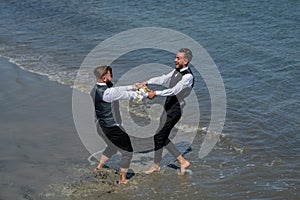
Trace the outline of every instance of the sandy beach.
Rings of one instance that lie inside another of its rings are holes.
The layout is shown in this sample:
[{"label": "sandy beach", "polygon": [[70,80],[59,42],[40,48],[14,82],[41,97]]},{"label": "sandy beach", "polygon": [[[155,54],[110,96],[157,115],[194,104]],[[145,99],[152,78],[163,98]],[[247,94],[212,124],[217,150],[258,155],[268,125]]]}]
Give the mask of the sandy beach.
[{"label": "sandy beach", "polygon": [[107,168],[97,175],[93,174],[92,170],[96,166],[91,166],[87,159],[90,155],[81,142],[75,128],[72,113],[72,90],[69,86],[61,85],[55,82],[49,81],[47,77],[31,73],[23,70],[19,67],[4,58],[0,58],[1,101],[0,108],[0,123],[1,127],[0,144],[1,151],[0,170],[0,199],[111,199],[118,198],[122,196],[120,192],[125,190],[130,191],[137,187],[138,183],[145,181],[144,175],[135,175],[129,186],[117,186],[118,175],[116,170]]},{"label": "sandy beach", "polygon": [[[189,179],[189,177],[182,178],[177,176],[176,166],[164,168],[160,173],[149,176],[141,173],[135,174],[134,172],[129,175],[130,181],[129,185],[117,186],[118,175],[115,169],[106,168],[96,175],[91,172],[95,166],[91,166],[87,159],[90,155],[81,142],[75,128],[72,113],[72,88],[48,80],[48,78],[43,76],[22,70],[21,68],[10,62],[4,58],[0,58],[1,94],[1,102],[0,106],[1,120],[1,138],[0,183],[1,187],[0,194],[0,199],[98,199],[130,199],[134,197],[140,200],[142,192],[136,192],[140,190],[149,190],[150,185],[156,185],[154,188],[151,187],[153,191],[159,191],[164,182],[173,179],[175,188],[179,189],[183,180]],[[157,185],[155,184],[158,180],[163,182]]]},{"label": "sandy beach", "polygon": [[16,65],[9,63],[7,59],[1,58],[0,63],[1,90],[0,97],[1,101],[0,108],[1,142],[0,181],[1,186],[0,195],[0,199],[30,199],[36,197],[49,185],[63,183],[74,176],[77,168],[87,165],[86,159],[88,155],[87,151],[81,143],[75,129],[72,116],[71,101],[72,88],[49,81],[46,77],[24,71]]},{"label": "sandy beach", "polygon": [[[174,178],[174,174],[176,174],[176,166],[169,168],[163,169],[161,173],[153,176],[147,176],[144,174],[137,174],[133,173],[129,174],[130,184],[123,186],[117,186],[118,175],[115,169],[106,168],[96,175],[91,172],[95,166],[91,166],[87,159],[89,154],[81,142],[75,128],[72,115],[72,88],[50,81],[46,77],[22,70],[21,68],[10,62],[6,59],[0,58],[1,94],[1,102],[0,106],[1,120],[1,138],[0,183],[1,187],[0,194],[0,199],[116,199],[123,198],[127,199],[132,197],[137,189],[148,189],[149,185],[154,185],[158,179],[167,181]],[[175,178],[180,182],[183,180]],[[162,186],[158,185],[157,190]]]}]

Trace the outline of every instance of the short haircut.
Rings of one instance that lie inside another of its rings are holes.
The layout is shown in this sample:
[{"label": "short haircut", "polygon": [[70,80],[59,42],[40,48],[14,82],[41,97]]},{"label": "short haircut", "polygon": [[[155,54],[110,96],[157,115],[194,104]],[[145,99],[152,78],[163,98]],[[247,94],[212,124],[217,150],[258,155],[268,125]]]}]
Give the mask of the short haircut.
[{"label": "short haircut", "polygon": [[184,59],[187,59],[189,63],[192,59],[193,55],[190,49],[186,48],[182,48],[177,51],[179,52],[184,53]]},{"label": "short haircut", "polygon": [[109,70],[112,75],[112,68],[109,66],[99,66],[95,68],[94,71],[94,75],[96,76],[97,80],[100,80],[103,76],[107,74],[107,73]]}]

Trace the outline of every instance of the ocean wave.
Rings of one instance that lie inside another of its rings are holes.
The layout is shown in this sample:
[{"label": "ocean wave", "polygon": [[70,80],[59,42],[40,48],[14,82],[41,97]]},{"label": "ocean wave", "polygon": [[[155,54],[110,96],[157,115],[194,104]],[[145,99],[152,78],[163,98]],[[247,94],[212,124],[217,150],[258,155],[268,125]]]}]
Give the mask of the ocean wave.
[{"label": "ocean wave", "polygon": [[24,48],[26,47],[19,46],[16,48],[7,46],[3,46],[0,50],[0,56],[8,59],[12,63],[24,70],[32,73],[48,77],[49,80],[52,81],[57,82],[64,85],[73,86],[77,73],[78,69],[77,68],[60,65],[59,63],[54,62],[56,59],[48,55],[42,54],[38,52],[32,51]]}]

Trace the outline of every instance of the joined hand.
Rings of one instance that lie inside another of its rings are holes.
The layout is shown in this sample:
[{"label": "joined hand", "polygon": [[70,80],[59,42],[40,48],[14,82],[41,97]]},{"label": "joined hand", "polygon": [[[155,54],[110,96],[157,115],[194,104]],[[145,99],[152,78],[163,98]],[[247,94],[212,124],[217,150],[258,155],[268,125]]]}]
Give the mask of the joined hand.
[{"label": "joined hand", "polygon": [[153,99],[156,95],[156,92],[154,91],[149,91],[148,93],[148,97],[149,99]]},{"label": "joined hand", "polygon": [[138,89],[144,87],[144,84],[142,83],[137,83],[133,84],[133,89],[137,90]]}]

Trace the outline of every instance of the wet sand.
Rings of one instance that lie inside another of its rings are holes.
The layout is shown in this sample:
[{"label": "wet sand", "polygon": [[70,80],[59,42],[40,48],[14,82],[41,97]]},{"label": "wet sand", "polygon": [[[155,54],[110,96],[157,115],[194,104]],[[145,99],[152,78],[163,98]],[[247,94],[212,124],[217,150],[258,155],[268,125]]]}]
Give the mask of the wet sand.
[{"label": "wet sand", "polygon": [[[1,128],[0,143],[0,199],[107,199],[124,198],[124,192],[128,198],[132,195],[139,185],[147,180],[144,174],[129,174],[130,184],[121,186],[117,185],[118,175],[117,170],[106,168],[101,173],[96,175],[91,172],[96,165],[90,165],[87,159],[90,155],[81,142],[75,128],[72,113],[72,88],[50,81],[46,77],[28,72],[23,70],[19,67],[4,58],[0,58],[0,78],[1,82],[0,105],[0,124]],[[117,166],[117,162],[112,164]]]},{"label": "wet sand", "polygon": [[0,144],[0,159],[0,199],[103,199],[105,193],[105,198],[109,198],[112,192],[114,197],[118,196],[118,190],[132,189],[135,184],[131,183],[130,186],[120,186],[116,185],[116,180],[118,180],[118,175],[115,169],[106,169],[100,174],[96,176],[92,173],[92,169],[96,166],[91,166],[87,160],[89,154],[81,142],[75,128],[72,115],[72,88],[49,81],[46,77],[28,72],[11,63],[6,59],[0,58],[1,101],[0,106],[0,123],[1,127]]},{"label": "wet sand", "polygon": [[57,83],[49,81],[46,77],[28,72],[11,63],[6,59],[0,57],[0,78],[1,82],[0,105],[0,123],[1,129],[0,148],[0,199],[36,199],[50,184],[62,184],[71,180],[78,174],[78,170],[90,167],[89,166],[86,159],[89,155],[79,139],[73,123],[71,101],[72,90],[70,87],[61,85]]}]

